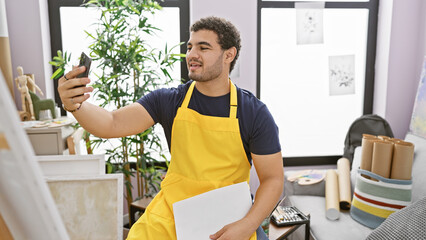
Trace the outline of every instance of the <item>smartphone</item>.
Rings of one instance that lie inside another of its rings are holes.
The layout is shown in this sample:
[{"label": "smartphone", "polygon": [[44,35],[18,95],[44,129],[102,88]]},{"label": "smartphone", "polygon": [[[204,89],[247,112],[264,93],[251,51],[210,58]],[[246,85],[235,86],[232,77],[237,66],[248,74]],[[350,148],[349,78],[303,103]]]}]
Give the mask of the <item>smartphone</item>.
[{"label": "smartphone", "polygon": [[[92,61],[90,57],[89,57],[83,52],[82,52],[80,57],[79,66],[84,66],[86,67],[85,72],[82,73],[77,76],[77,78],[89,77],[88,76],[91,64]],[[86,85],[78,85],[73,88],[77,88],[85,86]],[[79,95],[77,96],[83,96],[81,95],[83,94]]]},{"label": "smartphone", "polygon": [[91,64],[92,61],[90,57],[89,57],[83,52],[82,52],[80,57],[79,66],[85,66],[86,68],[85,72],[82,73],[77,76],[77,78],[89,77],[88,76]]}]

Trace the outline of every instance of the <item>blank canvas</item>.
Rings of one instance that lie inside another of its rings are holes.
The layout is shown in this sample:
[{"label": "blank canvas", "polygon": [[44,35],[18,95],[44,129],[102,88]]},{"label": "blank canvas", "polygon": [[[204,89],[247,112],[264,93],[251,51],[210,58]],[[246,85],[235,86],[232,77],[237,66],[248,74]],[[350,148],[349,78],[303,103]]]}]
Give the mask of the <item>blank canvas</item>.
[{"label": "blank canvas", "polygon": [[69,239],[67,232],[45,181],[42,176],[42,172],[35,159],[34,152],[28,138],[20,124],[20,120],[16,109],[6,85],[3,75],[0,70],[0,111],[2,116],[0,118],[0,137],[2,141],[0,149],[0,212],[14,239],[41,239],[46,240],[55,239]]}]

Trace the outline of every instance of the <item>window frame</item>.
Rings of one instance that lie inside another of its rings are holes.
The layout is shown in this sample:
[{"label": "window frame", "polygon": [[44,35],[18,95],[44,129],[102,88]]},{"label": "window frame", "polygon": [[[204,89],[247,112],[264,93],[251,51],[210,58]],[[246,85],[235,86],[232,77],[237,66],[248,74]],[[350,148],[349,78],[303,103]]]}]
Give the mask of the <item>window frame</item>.
[{"label": "window frame", "polygon": [[[55,54],[59,50],[63,51],[62,40],[61,28],[60,7],[81,7],[81,4],[85,1],[67,0],[48,0],[48,7],[49,21],[51,44],[51,50],[52,58]],[[190,20],[189,7],[189,0],[166,0],[162,1],[156,1],[163,7],[179,7],[180,29],[180,42],[186,42],[189,38],[189,24]],[[187,79],[188,71],[184,60],[181,63],[181,79]],[[58,82],[54,80],[54,90],[55,102],[59,103],[60,106],[62,103],[57,90],[58,86]],[[181,53],[186,53],[186,44],[181,44],[180,49]],[[61,108],[61,115],[66,115],[65,110]],[[52,68],[54,70],[53,65]]]},{"label": "window frame", "polygon": [[[379,0],[371,0],[368,2],[325,2],[324,8],[343,9],[369,9],[368,20],[366,55],[365,84],[363,110],[363,114],[371,114],[373,109],[374,85],[376,52],[377,34],[378,14]],[[257,72],[256,95],[260,100],[261,80],[261,29],[262,17],[261,13],[263,8],[295,8],[295,3],[301,1],[266,1],[258,0],[257,15],[258,15],[257,22]],[[296,166],[319,165],[336,164],[337,160],[343,156],[340,155],[335,155],[331,156],[314,156],[292,157],[283,157],[283,165],[288,166]]]}]

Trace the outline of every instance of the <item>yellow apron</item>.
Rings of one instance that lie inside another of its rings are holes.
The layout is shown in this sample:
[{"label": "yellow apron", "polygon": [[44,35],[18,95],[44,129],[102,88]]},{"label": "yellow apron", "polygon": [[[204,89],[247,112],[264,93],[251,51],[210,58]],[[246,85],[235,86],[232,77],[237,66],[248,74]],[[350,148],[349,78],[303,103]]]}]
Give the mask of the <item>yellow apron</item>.
[{"label": "yellow apron", "polygon": [[[237,91],[235,86],[230,80],[230,117],[217,117],[202,115],[193,110],[187,108],[196,82],[191,84],[183,102],[177,113],[173,123],[171,141],[171,163],[165,178],[161,184],[161,190],[149,205],[143,215],[132,227],[128,236],[128,240],[139,239],[137,240],[176,239],[174,219],[172,204],[178,201],[215,189],[244,181],[248,183],[250,174],[250,165],[245,152],[241,138],[237,116]],[[254,233],[249,240],[256,240],[256,233]]]}]

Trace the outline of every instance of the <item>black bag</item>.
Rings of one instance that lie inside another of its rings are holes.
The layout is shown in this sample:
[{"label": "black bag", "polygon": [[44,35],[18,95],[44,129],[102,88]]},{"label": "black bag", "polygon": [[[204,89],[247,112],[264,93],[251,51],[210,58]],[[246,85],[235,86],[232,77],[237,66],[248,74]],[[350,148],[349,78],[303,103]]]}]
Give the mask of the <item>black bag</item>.
[{"label": "black bag", "polygon": [[343,157],[348,158],[352,166],[352,162],[354,153],[356,147],[361,146],[362,142],[362,134],[369,134],[377,136],[380,135],[387,136],[393,138],[394,136],[391,128],[389,124],[386,120],[379,116],[375,114],[368,114],[360,117],[353,122],[350,127],[346,136],[345,141],[344,152]]}]

